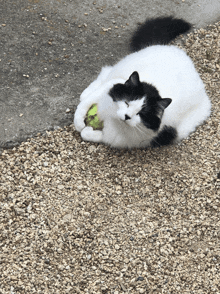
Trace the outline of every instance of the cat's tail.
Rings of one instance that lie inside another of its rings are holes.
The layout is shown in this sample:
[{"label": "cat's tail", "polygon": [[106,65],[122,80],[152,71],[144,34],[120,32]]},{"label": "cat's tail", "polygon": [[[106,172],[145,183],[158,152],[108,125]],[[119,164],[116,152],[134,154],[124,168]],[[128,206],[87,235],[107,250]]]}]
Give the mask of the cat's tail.
[{"label": "cat's tail", "polygon": [[138,28],[131,39],[130,48],[133,53],[151,45],[166,45],[177,37],[181,34],[185,33],[191,29],[191,24],[181,19],[177,19],[171,16],[167,17],[160,17],[153,19],[148,20]]}]

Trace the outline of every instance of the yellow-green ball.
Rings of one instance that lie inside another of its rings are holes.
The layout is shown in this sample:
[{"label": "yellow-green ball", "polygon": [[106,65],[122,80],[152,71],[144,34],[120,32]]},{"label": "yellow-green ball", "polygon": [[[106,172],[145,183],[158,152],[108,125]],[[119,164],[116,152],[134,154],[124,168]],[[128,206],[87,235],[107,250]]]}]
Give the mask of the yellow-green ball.
[{"label": "yellow-green ball", "polygon": [[103,128],[103,122],[99,120],[97,113],[97,105],[95,104],[93,104],[88,111],[86,115],[85,122],[86,125],[89,126],[93,127],[94,130],[102,130]]}]

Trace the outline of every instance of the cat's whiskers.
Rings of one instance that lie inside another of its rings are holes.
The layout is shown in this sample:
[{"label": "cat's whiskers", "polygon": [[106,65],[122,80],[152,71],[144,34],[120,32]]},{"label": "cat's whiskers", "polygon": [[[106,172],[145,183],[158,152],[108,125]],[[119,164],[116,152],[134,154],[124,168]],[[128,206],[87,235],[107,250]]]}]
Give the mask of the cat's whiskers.
[{"label": "cat's whiskers", "polygon": [[139,132],[139,133],[144,134],[144,130],[142,129],[141,125],[137,125],[133,128]]}]

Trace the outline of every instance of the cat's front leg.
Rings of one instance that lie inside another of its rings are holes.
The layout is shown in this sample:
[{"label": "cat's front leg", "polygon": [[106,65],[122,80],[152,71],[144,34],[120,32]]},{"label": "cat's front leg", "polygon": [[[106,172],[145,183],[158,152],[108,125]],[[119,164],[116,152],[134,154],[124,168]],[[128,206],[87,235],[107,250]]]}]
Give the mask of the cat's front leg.
[{"label": "cat's front leg", "polygon": [[84,121],[87,113],[90,107],[94,104],[98,104],[99,100],[103,98],[105,94],[106,95],[109,95],[107,94],[112,86],[117,83],[121,83],[122,81],[122,79],[116,79],[108,82],[103,85],[98,89],[90,95],[87,98],[87,99],[82,100],[77,107],[74,117],[74,124],[77,131],[81,132],[85,127],[85,123]]},{"label": "cat's front leg", "polygon": [[84,141],[87,141],[99,143],[102,142],[103,135],[102,131],[98,130],[93,130],[93,128],[89,126],[88,126],[84,128],[81,133],[81,136]]},{"label": "cat's front leg", "polygon": [[80,132],[85,128],[85,122],[84,122],[87,111],[86,109],[86,111],[82,109],[81,110],[81,105],[78,105],[78,106],[75,112],[74,117],[74,125],[77,131]]},{"label": "cat's front leg", "polygon": [[102,85],[105,81],[108,75],[112,69],[112,66],[105,66],[107,67],[103,67],[101,71],[96,80],[91,83],[82,93],[80,97],[80,101],[84,100],[85,99],[100,87],[102,86]]}]

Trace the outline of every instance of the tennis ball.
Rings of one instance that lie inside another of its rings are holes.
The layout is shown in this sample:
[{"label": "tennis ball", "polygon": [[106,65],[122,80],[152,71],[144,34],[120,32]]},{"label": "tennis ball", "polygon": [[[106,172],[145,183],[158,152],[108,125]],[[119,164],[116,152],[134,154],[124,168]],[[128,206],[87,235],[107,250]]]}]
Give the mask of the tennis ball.
[{"label": "tennis ball", "polygon": [[88,111],[86,115],[85,122],[86,125],[89,126],[93,127],[94,130],[102,130],[104,125],[103,126],[103,122],[99,120],[97,113],[97,105],[95,104],[93,104]]}]

